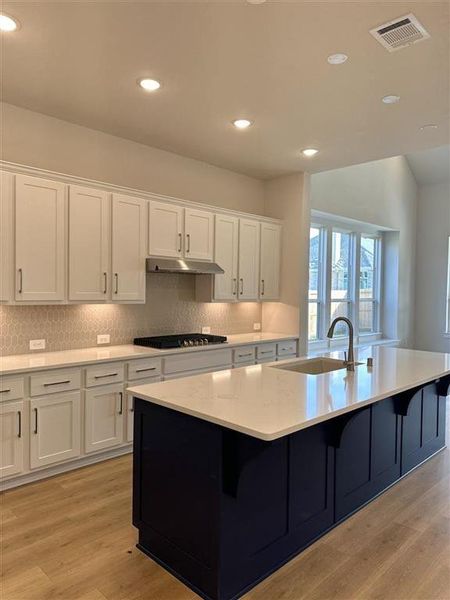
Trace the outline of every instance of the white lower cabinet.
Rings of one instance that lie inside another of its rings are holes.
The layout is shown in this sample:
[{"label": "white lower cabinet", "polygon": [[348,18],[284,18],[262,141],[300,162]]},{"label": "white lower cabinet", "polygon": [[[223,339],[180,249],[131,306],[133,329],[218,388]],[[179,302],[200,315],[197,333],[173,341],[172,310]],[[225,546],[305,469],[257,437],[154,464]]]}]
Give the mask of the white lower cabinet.
[{"label": "white lower cabinet", "polygon": [[80,429],[81,423],[80,398],[82,394],[78,391],[69,393],[55,394],[30,400],[30,465],[32,469],[60,462],[69,459],[78,457],[80,453]]},{"label": "white lower cabinet", "polygon": [[24,404],[23,400],[18,402],[8,402],[0,404],[0,478],[18,474],[22,472],[24,467],[24,448],[23,444]]},{"label": "white lower cabinet", "polygon": [[123,418],[125,407],[125,396],[123,384],[110,385],[112,386],[99,387],[94,389],[86,390],[85,395],[85,452],[89,453],[120,445],[123,441],[124,434],[123,429]]}]

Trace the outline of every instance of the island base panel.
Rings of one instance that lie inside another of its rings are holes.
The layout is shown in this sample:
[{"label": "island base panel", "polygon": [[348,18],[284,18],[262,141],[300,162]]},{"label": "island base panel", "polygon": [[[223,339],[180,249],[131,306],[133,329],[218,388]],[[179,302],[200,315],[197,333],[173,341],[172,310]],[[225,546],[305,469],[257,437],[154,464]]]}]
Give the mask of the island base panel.
[{"label": "island base panel", "polygon": [[[139,548],[207,600],[230,600],[239,597],[337,524],[396,482],[406,470],[413,468],[444,446],[445,399],[438,396],[433,383],[414,393],[419,395],[420,412],[410,402],[405,414],[399,414],[397,399],[389,398],[271,442],[266,442],[160,406],[135,398],[133,509],[133,523],[139,530]],[[404,451],[406,442],[402,437],[405,431],[418,429],[412,422],[420,418],[422,452],[415,452],[416,465]],[[436,417],[435,428],[430,427],[431,413]],[[407,466],[401,463],[408,457]]]}]

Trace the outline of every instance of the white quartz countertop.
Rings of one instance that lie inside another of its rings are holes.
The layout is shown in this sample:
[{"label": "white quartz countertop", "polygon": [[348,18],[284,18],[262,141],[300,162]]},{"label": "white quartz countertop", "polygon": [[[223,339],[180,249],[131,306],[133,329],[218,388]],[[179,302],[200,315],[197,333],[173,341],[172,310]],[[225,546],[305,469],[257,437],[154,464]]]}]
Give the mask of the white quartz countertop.
[{"label": "white quartz countertop", "polygon": [[[364,364],[356,367],[355,372],[348,372],[344,369],[321,375],[309,375],[275,368],[281,364],[297,362],[304,359],[299,359],[216,372],[175,380],[128,388],[134,396],[177,411],[268,441],[276,439],[415,387],[430,382],[450,373],[450,355],[391,348],[381,346],[357,350],[357,357],[364,362],[369,355],[374,357],[374,365],[371,369]],[[336,352],[327,355],[335,358],[342,358],[342,353]]]},{"label": "white quartz countertop", "polygon": [[117,360],[126,360],[149,357],[161,357],[188,352],[208,351],[249,344],[254,344],[284,340],[298,339],[299,336],[274,333],[229,334],[227,343],[204,346],[162,350],[132,345],[123,345],[89,348],[51,352],[15,355],[0,357],[0,375],[4,375],[41,370],[56,368],[79,366],[101,362],[111,362]]}]

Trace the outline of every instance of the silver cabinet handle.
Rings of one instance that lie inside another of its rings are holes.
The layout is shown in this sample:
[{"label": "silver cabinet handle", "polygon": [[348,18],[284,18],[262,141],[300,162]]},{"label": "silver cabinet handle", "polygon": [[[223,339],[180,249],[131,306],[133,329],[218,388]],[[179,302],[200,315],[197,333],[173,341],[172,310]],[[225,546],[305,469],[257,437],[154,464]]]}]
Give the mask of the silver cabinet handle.
[{"label": "silver cabinet handle", "polygon": [[18,271],[19,280],[18,289],[18,293],[20,293],[21,294],[23,290],[23,272],[22,268],[19,268]]},{"label": "silver cabinet handle", "polygon": [[190,253],[190,234],[186,234],[186,242],[187,244],[186,253]]},{"label": "silver cabinet handle", "polygon": [[179,240],[179,244],[178,251],[180,254],[182,251],[182,233],[178,233]]},{"label": "silver cabinet handle", "polygon": [[120,405],[119,406],[119,415],[122,415],[123,413],[123,392],[119,392]]},{"label": "silver cabinet handle", "polygon": [[115,280],[115,294],[118,294],[119,288],[119,277],[118,273],[116,273],[114,274]]},{"label": "silver cabinet handle", "polygon": [[11,392],[11,389],[2,389],[4,390],[0,390],[0,394],[4,393],[8,393]]},{"label": "silver cabinet handle", "polygon": [[95,374],[94,379],[99,379],[111,377],[116,376],[119,374],[116,372],[112,372],[114,373],[109,373],[100,375],[96,375]]},{"label": "silver cabinet handle", "polygon": [[240,282],[241,286],[240,293],[242,296],[244,289],[244,282],[243,278],[240,278]]},{"label": "silver cabinet handle", "polygon": [[43,386],[46,387],[58,385],[68,384],[71,383],[71,380],[63,380],[65,381],[61,381],[45,383],[44,382]]},{"label": "silver cabinet handle", "polygon": [[106,294],[107,292],[107,273],[105,272],[103,273],[104,283],[103,294]]},{"label": "silver cabinet handle", "polygon": [[263,278],[261,281],[261,295],[264,296],[265,292],[265,281]]},{"label": "silver cabinet handle", "polygon": [[150,371],[152,371],[156,370],[156,367],[148,367],[150,368],[146,368],[136,369],[135,372],[138,373]]},{"label": "silver cabinet handle", "polygon": [[253,356],[253,353],[249,353],[245,354],[239,354],[238,357],[240,358]]},{"label": "silver cabinet handle", "polygon": [[17,410],[18,420],[18,432],[17,437],[20,438],[22,437],[22,414],[20,410],[18,412]]},{"label": "silver cabinet handle", "polygon": [[233,295],[237,295],[237,278],[233,278],[233,289],[232,293]]},{"label": "silver cabinet handle", "polygon": [[271,350],[269,351],[261,351],[260,353],[261,355],[266,354],[271,354],[275,353]]},{"label": "silver cabinet handle", "polygon": [[36,408],[34,408],[35,417],[35,421],[34,434],[37,434],[38,432],[38,409]]}]

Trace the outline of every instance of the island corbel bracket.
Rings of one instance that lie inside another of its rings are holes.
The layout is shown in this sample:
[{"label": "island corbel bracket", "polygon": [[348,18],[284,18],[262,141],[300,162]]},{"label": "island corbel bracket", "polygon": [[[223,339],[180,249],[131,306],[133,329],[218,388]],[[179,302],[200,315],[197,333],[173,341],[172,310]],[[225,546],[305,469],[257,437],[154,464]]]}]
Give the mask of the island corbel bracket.
[{"label": "island corbel bracket", "polygon": [[423,390],[426,384],[410,389],[404,391],[398,394],[393,398],[394,402],[395,411],[397,415],[407,416],[410,404],[414,397]]},{"label": "island corbel bracket", "polygon": [[437,394],[440,396],[445,397],[450,395],[450,375],[448,375],[443,377],[436,382],[437,390]]},{"label": "island corbel bracket", "polygon": [[328,436],[327,436],[329,445],[337,449],[340,448],[341,443],[344,432],[348,424],[359,414],[366,408],[364,406],[363,408],[357,409],[351,412],[338,417],[331,421],[328,431]]},{"label": "island corbel bracket", "polygon": [[[237,498],[239,484],[240,478],[245,468],[265,451],[272,443],[246,436],[240,433],[228,429],[223,431],[222,444],[223,451],[222,456],[222,487],[223,493],[233,498]],[[247,443],[243,444],[244,439]]]}]

